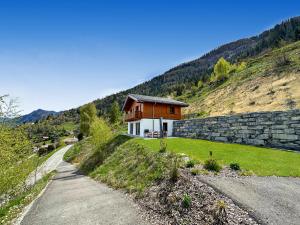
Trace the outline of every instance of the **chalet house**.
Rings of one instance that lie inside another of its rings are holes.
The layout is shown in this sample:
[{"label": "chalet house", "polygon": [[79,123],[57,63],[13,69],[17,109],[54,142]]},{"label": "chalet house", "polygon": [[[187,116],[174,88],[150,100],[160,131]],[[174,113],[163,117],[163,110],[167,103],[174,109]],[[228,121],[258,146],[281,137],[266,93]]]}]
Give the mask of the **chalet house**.
[{"label": "chalet house", "polygon": [[146,137],[158,137],[163,133],[164,136],[172,136],[173,124],[173,120],[182,120],[181,107],[188,107],[188,104],[178,101],[172,99],[157,97],[133,94],[129,94],[126,99],[124,104],[122,110],[125,114],[124,120],[128,123],[128,134],[137,136]]}]

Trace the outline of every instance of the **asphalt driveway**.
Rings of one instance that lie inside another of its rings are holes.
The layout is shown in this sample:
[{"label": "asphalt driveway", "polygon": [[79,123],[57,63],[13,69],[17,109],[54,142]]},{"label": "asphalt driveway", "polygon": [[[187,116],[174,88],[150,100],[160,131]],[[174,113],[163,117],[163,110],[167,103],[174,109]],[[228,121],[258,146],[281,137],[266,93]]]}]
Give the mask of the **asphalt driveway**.
[{"label": "asphalt driveway", "polygon": [[61,162],[63,162],[63,157],[65,153],[66,152],[73,146],[71,145],[67,145],[56,152],[50,157],[40,166],[38,168],[36,172],[34,171],[31,173],[26,181],[26,185],[30,186],[32,185],[39,180],[45,175],[50,172],[56,169]]},{"label": "asphalt driveway", "polygon": [[80,174],[74,166],[66,162],[62,162],[57,169],[58,173],[51,183],[48,186],[46,190],[38,200],[34,202],[32,206],[21,222],[22,225],[51,225],[70,224],[74,225],[78,224],[91,225],[148,225],[139,215],[139,211],[134,203],[122,193],[112,189],[85,176]]},{"label": "asphalt driveway", "polygon": [[219,190],[249,210],[265,224],[280,225],[300,225],[300,178],[282,177],[240,177],[236,178],[232,177],[219,177],[201,176],[201,180],[202,180]]}]

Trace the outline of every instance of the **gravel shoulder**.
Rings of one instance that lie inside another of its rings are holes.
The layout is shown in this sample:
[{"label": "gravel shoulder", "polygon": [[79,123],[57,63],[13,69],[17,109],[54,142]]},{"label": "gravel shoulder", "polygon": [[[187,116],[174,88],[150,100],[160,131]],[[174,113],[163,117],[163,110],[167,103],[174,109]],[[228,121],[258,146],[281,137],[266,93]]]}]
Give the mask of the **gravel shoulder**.
[{"label": "gravel shoulder", "polygon": [[83,224],[87,225],[91,224],[106,225],[145,225],[149,224],[140,217],[138,208],[133,202],[122,193],[114,190],[85,176],[80,174],[74,166],[66,162],[62,162],[57,169],[58,173],[49,185],[42,196],[36,200],[29,211],[25,216],[21,223],[23,225],[38,225],[42,224],[46,225],[69,224]]},{"label": "gravel shoulder", "polygon": [[290,225],[299,225],[300,219],[300,178],[282,177],[236,177],[206,176],[202,175],[200,179],[216,188],[252,212],[257,218],[261,219],[264,224],[283,225],[281,224]]}]

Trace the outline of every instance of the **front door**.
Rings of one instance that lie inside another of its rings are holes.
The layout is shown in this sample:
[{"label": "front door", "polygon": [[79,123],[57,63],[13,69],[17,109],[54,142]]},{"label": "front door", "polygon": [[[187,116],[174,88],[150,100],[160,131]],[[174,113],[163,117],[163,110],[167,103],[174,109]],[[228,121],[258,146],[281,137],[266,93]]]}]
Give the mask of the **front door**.
[{"label": "front door", "polygon": [[166,136],[167,136],[168,130],[168,124],[169,123],[165,122],[163,124],[163,135]]}]

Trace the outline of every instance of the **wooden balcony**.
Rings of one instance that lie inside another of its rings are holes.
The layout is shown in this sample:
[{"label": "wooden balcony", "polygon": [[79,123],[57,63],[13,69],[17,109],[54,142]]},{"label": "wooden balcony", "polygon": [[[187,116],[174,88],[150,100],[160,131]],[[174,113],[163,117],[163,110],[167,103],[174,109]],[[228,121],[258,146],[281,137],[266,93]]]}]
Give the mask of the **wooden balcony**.
[{"label": "wooden balcony", "polygon": [[142,117],[142,112],[140,111],[136,111],[131,113],[125,114],[125,122],[137,120],[140,120]]}]

